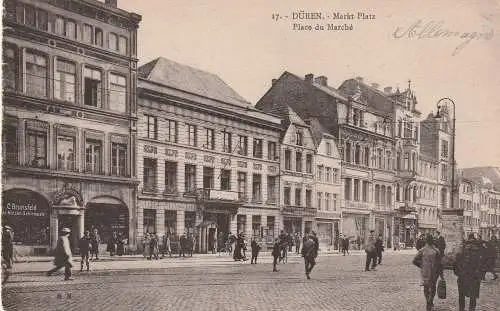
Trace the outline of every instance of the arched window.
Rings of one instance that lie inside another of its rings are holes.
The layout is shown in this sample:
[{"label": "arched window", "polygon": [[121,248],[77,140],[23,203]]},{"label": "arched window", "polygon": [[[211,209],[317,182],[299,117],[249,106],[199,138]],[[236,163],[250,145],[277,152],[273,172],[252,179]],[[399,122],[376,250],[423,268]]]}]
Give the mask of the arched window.
[{"label": "arched window", "polygon": [[391,187],[387,187],[387,199],[386,201],[389,207],[392,206],[392,189]]},{"label": "arched window", "polygon": [[348,164],[349,163],[351,162],[351,144],[350,142],[346,142],[345,145],[346,145],[345,150],[345,160]]},{"label": "arched window", "polygon": [[358,143],[357,145],[356,143],[355,148],[355,162],[356,164],[360,164],[361,158],[361,149]]},{"label": "arched window", "polygon": [[380,187],[379,185],[375,185],[375,203],[378,204],[380,203]]},{"label": "arched window", "polygon": [[417,170],[417,157],[415,152],[412,152],[412,166],[411,171],[416,172]]},{"label": "arched window", "polygon": [[447,190],[446,188],[442,188],[441,191],[441,208],[446,208],[447,206]]},{"label": "arched window", "polygon": [[385,186],[381,186],[381,190],[380,197],[381,204],[385,204],[386,202],[386,188]]},{"label": "arched window", "polygon": [[407,151],[404,155],[404,169],[408,171],[409,169],[410,171],[410,156],[408,152]]},{"label": "arched window", "polygon": [[401,170],[401,153],[402,152],[398,151],[396,157],[396,168],[397,170]]},{"label": "arched window", "polygon": [[365,147],[364,150],[364,164],[365,166],[369,166],[370,152],[370,151],[369,147]]},{"label": "arched window", "polygon": [[401,192],[400,185],[398,184],[396,184],[396,190],[395,188],[396,194],[396,201],[398,202],[402,201],[399,199],[401,199],[401,195],[400,190]]},{"label": "arched window", "polygon": [[416,202],[418,197],[417,192],[417,186],[414,186],[413,189],[413,202]]}]

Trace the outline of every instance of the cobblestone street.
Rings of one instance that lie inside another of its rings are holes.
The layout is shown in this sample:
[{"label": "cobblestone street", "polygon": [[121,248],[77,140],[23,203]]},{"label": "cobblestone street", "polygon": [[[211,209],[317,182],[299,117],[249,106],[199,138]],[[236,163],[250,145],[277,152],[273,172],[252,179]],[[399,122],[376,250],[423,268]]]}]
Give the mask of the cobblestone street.
[{"label": "cobblestone street", "polygon": [[[411,265],[412,254],[388,253],[376,271],[363,272],[364,257],[360,254],[343,257],[337,255],[321,256],[310,280],[305,279],[301,257],[290,256],[288,263],[280,265],[278,273],[273,273],[269,256],[264,257],[256,266],[246,262],[232,262],[229,257],[210,256],[202,258],[182,259],[174,258],[150,262],[145,260],[104,262],[97,263],[90,273],[74,273],[75,280],[64,283],[62,273],[51,277],[46,277],[42,271],[50,269],[51,263],[41,263],[27,264],[33,269],[21,273],[19,266],[1,293],[5,310],[408,310],[420,310],[424,308],[422,289],[419,285],[418,269]],[[487,281],[482,284],[478,310],[500,310],[499,282]],[[458,310],[456,279],[451,272],[447,270],[448,300],[435,299],[435,311]]]}]

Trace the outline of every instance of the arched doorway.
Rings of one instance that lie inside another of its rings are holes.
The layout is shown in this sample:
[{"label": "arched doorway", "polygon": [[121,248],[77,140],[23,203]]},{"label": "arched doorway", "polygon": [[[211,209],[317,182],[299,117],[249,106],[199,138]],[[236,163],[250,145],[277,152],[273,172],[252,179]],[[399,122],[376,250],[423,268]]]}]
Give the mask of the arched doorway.
[{"label": "arched doorway", "polygon": [[13,189],[2,192],[2,224],[11,226],[14,232],[14,242],[20,246],[27,246],[35,252],[39,249],[48,249],[50,242],[50,219],[49,202],[43,195],[27,189]]},{"label": "arched doorway", "polygon": [[102,244],[106,244],[108,240],[112,237],[113,232],[115,232],[123,238],[129,241],[129,211],[127,206],[119,199],[109,196],[100,196],[102,197],[97,197],[89,201],[86,206],[84,224],[85,230],[91,231],[95,228],[98,230]]}]

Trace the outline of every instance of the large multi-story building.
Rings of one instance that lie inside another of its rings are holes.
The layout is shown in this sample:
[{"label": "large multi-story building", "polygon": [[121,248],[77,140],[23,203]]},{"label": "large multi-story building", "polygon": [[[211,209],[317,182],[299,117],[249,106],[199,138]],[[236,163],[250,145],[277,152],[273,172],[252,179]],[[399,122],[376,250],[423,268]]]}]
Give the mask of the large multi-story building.
[{"label": "large multi-story building", "polygon": [[278,80],[274,80],[271,88],[257,103],[257,108],[268,111],[280,105],[290,107],[303,119],[309,122],[314,119],[330,135],[336,138],[342,163],[341,173],[344,192],[341,202],[342,214],[342,233],[350,237],[356,247],[364,247],[364,241],[370,229],[375,229],[384,236],[385,244],[391,244],[393,203],[393,184],[394,174],[393,170],[394,144],[392,121],[392,101],[380,92],[362,82],[362,78],[348,80],[344,82],[338,91],[327,84],[327,77],[321,76],[316,78],[310,73],[304,79],[285,71]]},{"label": "large multi-story building", "polygon": [[99,2],[94,0],[63,1],[6,0],[4,4],[3,29],[3,197],[2,213],[3,223],[12,226],[15,232],[15,242],[20,253],[45,253],[56,246],[59,229],[66,226],[72,229],[72,247],[76,247],[84,228],[98,227],[104,242],[115,230],[127,238],[133,236],[135,226],[134,209],[137,195],[134,163],[136,111],[135,96],[137,54],[137,28],[142,16],[119,9],[116,1]]},{"label": "large multi-story building", "polygon": [[280,213],[278,206],[281,120],[257,110],[233,90],[216,75],[159,57],[139,68],[138,138],[137,163],[139,180],[137,219],[137,243],[147,232],[160,234],[170,233],[179,236],[183,234],[196,236],[196,249],[201,252],[212,250],[216,244],[222,242],[219,235],[226,238],[228,234],[245,233],[247,238],[253,237],[270,241],[276,236],[279,227]]}]

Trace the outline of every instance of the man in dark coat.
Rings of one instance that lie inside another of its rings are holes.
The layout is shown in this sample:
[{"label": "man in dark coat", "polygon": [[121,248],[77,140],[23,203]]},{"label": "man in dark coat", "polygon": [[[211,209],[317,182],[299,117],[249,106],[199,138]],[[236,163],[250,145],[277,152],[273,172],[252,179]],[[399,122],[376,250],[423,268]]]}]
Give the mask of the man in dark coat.
[{"label": "man in dark coat", "polygon": [[2,251],[1,249],[3,265],[4,264],[5,264],[8,270],[12,268],[14,249],[13,238],[14,236],[12,228],[9,226],[5,226],[3,227],[2,238]]},{"label": "man in dark coat", "polygon": [[89,254],[91,246],[91,242],[90,233],[87,229],[87,231],[85,231],[84,236],[80,239],[79,244],[79,249],[81,257],[81,267],[80,271],[82,272],[83,270],[84,262],[86,263],[87,271],[89,271]]},{"label": "man in dark coat", "polygon": [[251,246],[251,251],[252,255],[251,260],[251,264],[257,264],[257,258],[260,250],[260,246],[256,241],[255,239],[252,239]]},{"label": "man in dark coat", "polygon": [[420,249],[418,253],[413,260],[413,264],[421,269],[421,276],[424,288],[424,295],[426,299],[426,308],[428,311],[432,310],[434,297],[436,292],[436,283],[439,275],[440,265],[440,259],[439,250],[434,247],[434,243],[432,235],[429,234],[426,238],[424,247]]},{"label": "man in dark coat", "polygon": [[[439,261],[441,262],[442,258],[444,257],[444,253],[446,248],[446,244],[445,240],[443,236],[441,236],[440,231],[436,231],[435,245],[439,251],[440,253],[440,257]],[[442,266],[439,273],[442,280],[444,280],[444,276]]]},{"label": "man in dark coat", "polygon": [[376,261],[376,257],[375,242],[376,240],[374,236],[374,230],[370,230],[370,235],[367,240],[365,244],[366,259],[365,264],[365,271],[370,271],[370,262],[371,264],[371,270],[375,270],[377,264]]},{"label": "man in dark coat", "polygon": [[490,239],[491,240],[486,243],[485,254],[485,267],[484,271],[483,280],[485,279],[485,276],[487,272],[491,272],[493,275],[493,280],[496,280],[498,277],[495,271],[495,263],[497,259],[497,250],[498,244],[496,236],[492,235]]},{"label": "man in dark coat", "polygon": [[310,273],[316,264],[315,259],[317,256],[318,252],[318,248],[317,239],[313,234],[314,233],[310,234],[308,239],[303,243],[302,252],[302,256],[304,257],[305,271],[305,272],[307,279],[310,279]]},{"label": "man in dark coat", "polygon": [[426,242],[425,243],[424,234],[420,234],[418,238],[417,237],[416,245],[416,249],[419,250],[424,247]]},{"label": "man in dark coat", "polygon": [[345,257],[345,254],[349,255],[349,247],[350,241],[348,236],[344,236],[342,240],[342,252]]},{"label": "man in dark coat", "polygon": [[91,249],[90,253],[91,257],[90,260],[92,260],[95,253],[95,260],[98,260],[99,249],[99,245],[101,241],[100,236],[97,229],[95,228],[94,228],[91,234]]},{"label": "man in dark coat", "polygon": [[277,238],[275,238],[272,252],[273,260],[273,272],[278,272],[277,268],[276,268],[278,261],[278,259],[280,256],[281,251],[280,246],[279,239]]},{"label": "man in dark coat", "polygon": [[296,249],[296,254],[300,254],[300,250],[301,240],[300,234],[297,232],[295,235],[295,241],[294,241]]},{"label": "man in dark coat", "polygon": [[454,272],[457,276],[457,280],[459,297],[459,311],[465,311],[465,297],[470,297],[469,310],[474,311],[476,306],[476,300],[479,296],[481,280],[483,275],[483,271],[482,267],[484,263],[483,252],[481,242],[475,239],[473,234],[469,234],[468,240],[464,241],[462,249],[458,252],[455,263]]},{"label": "man in dark coat", "polygon": [[382,254],[384,250],[383,242],[383,238],[382,234],[379,234],[379,236],[376,240],[375,245],[376,254],[377,258],[378,259],[377,264],[380,265],[382,260]]},{"label": "man in dark coat", "polygon": [[187,239],[185,235],[183,234],[179,239],[179,257],[185,257],[185,253],[187,241],[185,240]]}]

